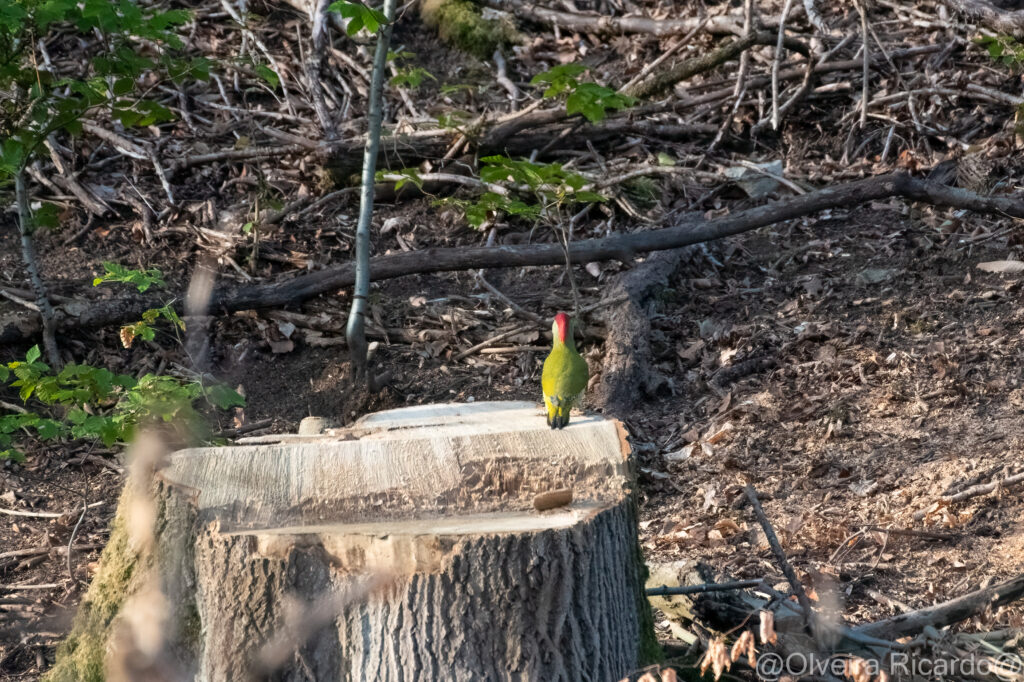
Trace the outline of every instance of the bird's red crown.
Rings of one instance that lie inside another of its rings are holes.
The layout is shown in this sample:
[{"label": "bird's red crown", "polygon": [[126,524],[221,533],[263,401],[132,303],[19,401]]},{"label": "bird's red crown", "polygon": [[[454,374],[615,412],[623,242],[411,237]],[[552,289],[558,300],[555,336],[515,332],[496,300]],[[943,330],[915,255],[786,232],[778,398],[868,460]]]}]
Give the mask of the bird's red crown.
[{"label": "bird's red crown", "polygon": [[556,336],[559,342],[565,343],[569,326],[569,318],[567,314],[563,312],[559,312],[555,317],[554,320],[556,331]]}]

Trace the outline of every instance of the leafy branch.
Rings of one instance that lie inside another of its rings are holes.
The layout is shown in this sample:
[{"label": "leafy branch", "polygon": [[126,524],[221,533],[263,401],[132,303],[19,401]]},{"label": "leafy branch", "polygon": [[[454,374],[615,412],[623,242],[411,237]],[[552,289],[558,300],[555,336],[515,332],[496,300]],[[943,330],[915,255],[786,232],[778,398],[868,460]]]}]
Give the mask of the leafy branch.
[{"label": "leafy branch", "polygon": [[22,360],[0,365],[0,381],[17,390],[21,401],[32,408],[0,414],[0,459],[25,460],[22,450],[25,440],[87,439],[98,440],[108,447],[129,441],[142,423],[155,420],[180,424],[197,436],[208,430],[195,404],[201,399],[210,405],[222,409],[245,405],[242,396],[228,387],[218,384],[207,386],[197,381],[186,381],[175,377],[149,374],[137,378],[85,364],[69,364],[56,373],[41,358],[39,346],[33,346]]},{"label": "leafy branch", "polygon": [[481,159],[480,180],[490,185],[507,188],[507,192],[486,191],[473,201],[448,200],[462,207],[470,225],[478,229],[503,213],[534,222],[544,219],[552,223],[559,223],[558,211],[563,205],[602,202],[607,199],[600,194],[582,189],[588,182],[582,175],[567,170],[559,163],[542,164],[500,156],[489,156]]},{"label": "leafy branch", "polygon": [[634,97],[620,93],[612,89],[593,82],[580,82],[577,78],[587,71],[588,67],[579,64],[571,63],[556,66],[549,70],[538,74],[531,80],[531,84],[546,86],[542,96],[546,98],[555,98],[567,93],[566,112],[569,116],[580,114],[593,124],[605,119],[609,110],[621,110],[634,105],[638,100]]}]

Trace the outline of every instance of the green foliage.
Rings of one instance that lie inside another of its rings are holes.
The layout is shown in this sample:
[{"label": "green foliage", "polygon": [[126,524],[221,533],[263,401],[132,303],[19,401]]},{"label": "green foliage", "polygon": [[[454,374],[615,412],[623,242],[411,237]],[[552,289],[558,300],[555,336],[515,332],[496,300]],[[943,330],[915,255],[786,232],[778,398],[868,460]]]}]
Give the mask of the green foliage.
[{"label": "green foliage", "polygon": [[399,175],[403,176],[399,180],[395,181],[395,191],[399,190],[406,184],[410,182],[417,186],[421,190],[423,186],[423,181],[419,174],[418,170],[413,168],[406,168],[398,171],[381,170],[376,172],[375,177],[375,182],[384,182],[384,175]]},{"label": "green foliage", "polygon": [[559,163],[539,164],[524,160],[515,160],[500,155],[481,158],[480,180],[506,188],[507,192],[486,191],[474,201],[454,201],[464,209],[468,223],[477,229],[500,213],[516,216],[531,221],[535,221],[549,217],[564,205],[599,202],[606,200],[601,194],[581,189],[588,183],[582,175],[568,171]]},{"label": "green foliage", "polygon": [[570,197],[577,202],[591,202],[604,201],[604,197],[595,193],[581,190],[587,181],[582,175],[565,170],[559,163],[539,164],[524,160],[515,160],[502,156],[489,156],[481,159],[482,165],[479,177],[486,182],[494,183],[509,182],[518,185],[524,185],[535,194],[547,199],[561,202]]},{"label": "green foliage", "polygon": [[255,64],[254,67],[257,74],[272,88],[276,89],[280,84],[280,78],[279,74],[267,65],[259,64]]},{"label": "green foliage", "polygon": [[591,82],[579,82],[578,77],[588,70],[587,66],[571,63],[556,66],[549,70],[537,75],[531,80],[531,84],[546,86],[543,94],[544,98],[553,98],[568,92],[566,103],[566,113],[570,115],[581,114],[592,123],[600,122],[605,118],[609,110],[620,110],[632,106],[637,102],[636,98],[616,92],[610,88]]},{"label": "green foliage", "polygon": [[[187,78],[205,78],[209,76],[210,60],[181,56],[183,42],[176,31],[192,18],[190,12],[178,9],[164,11],[127,0],[0,0],[0,92],[6,93],[0,104],[0,182],[18,171],[50,133],[62,130],[76,135],[81,129],[81,118],[92,109],[104,107],[125,126],[146,126],[171,119],[171,112],[157,102],[135,95],[142,83],[152,90],[152,74],[157,72],[179,82]],[[58,25],[62,32],[74,31],[105,49],[93,57],[81,79],[57,78],[35,53],[37,42]]]},{"label": "green foliage", "polygon": [[[120,329],[120,341],[125,348],[130,348],[137,337],[151,342],[155,337],[155,330],[153,326],[158,320],[163,319],[171,323],[174,328],[184,330],[185,324],[170,302],[161,307],[144,311],[141,320],[124,326]],[[105,274],[92,280],[94,286],[110,282],[135,286],[139,292],[145,292],[152,286],[163,287],[165,283],[161,271],[157,269],[135,270],[110,262],[103,262]]]},{"label": "green foliage", "polygon": [[558,65],[549,70],[536,75],[531,80],[532,85],[547,85],[543,95],[546,99],[556,97],[567,91],[571,91],[577,87],[578,83],[577,77],[586,72],[588,67],[574,63]]},{"label": "green foliage", "polygon": [[153,325],[161,318],[169,322],[177,329],[184,330],[185,324],[176,311],[172,308],[170,303],[159,308],[149,309],[142,314],[142,320],[122,327],[119,332],[122,345],[126,348],[130,348],[137,337],[147,341],[153,341],[155,337],[155,329]]},{"label": "green foliage", "polygon": [[[438,116],[437,120],[440,127],[447,129],[456,130],[462,132],[465,127],[470,121],[470,115],[465,112],[454,110],[456,111],[446,112]],[[442,90],[446,87],[450,86],[443,86]]]},{"label": "green foliage", "polygon": [[[974,38],[973,42],[987,51],[990,57],[998,63],[1008,67],[1011,71],[1019,73],[1024,65],[1024,44],[1016,40],[1013,36],[1003,34],[993,36],[985,35]],[[1024,104],[1017,106],[1014,116],[1014,129],[1017,139],[1024,139]]]},{"label": "green foliage", "polygon": [[140,424],[155,420],[184,424],[194,432],[202,431],[203,421],[194,405],[201,399],[220,409],[244,405],[244,399],[229,387],[221,385],[206,386],[197,381],[186,381],[176,377],[148,374],[138,378],[83,364],[69,364],[56,374],[41,360],[39,346],[32,346],[24,360],[0,365],[0,382],[17,389],[21,401],[34,409],[23,412],[10,412],[0,415],[0,459],[24,460],[24,456],[13,442],[17,434],[43,442],[63,438],[99,440],[107,446],[128,441]]},{"label": "green foliage", "polygon": [[541,212],[541,206],[534,204],[528,204],[524,201],[494,192],[486,192],[472,202],[465,202],[463,206],[468,223],[475,228],[480,228],[485,223],[501,213],[515,216],[532,221],[539,219]]},{"label": "green foliage", "polygon": [[[394,86],[401,87],[418,88],[427,78],[436,82],[437,78],[425,68],[412,66],[403,66],[396,69],[396,75],[390,79],[389,83]],[[387,61],[401,62],[415,57],[415,53],[409,51],[402,50],[398,51],[389,51],[387,55]]]},{"label": "green foliage", "polygon": [[157,269],[137,270],[128,268],[112,262],[103,262],[105,274],[93,280],[93,287],[104,283],[111,282],[128,284],[136,287],[140,293],[144,293],[153,285],[161,287],[165,285],[161,271]]},{"label": "green foliage", "polygon": [[344,0],[338,0],[329,6],[330,11],[338,12],[342,17],[349,20],[346,29],[348,36],[354,36],[361,30],[365,28],[370,34],[376,34],[381,26],[388,23],[386,16],[380,11],[366,6],[361,3]]},{"label": "green foliage", "polygon": [[421,67],[409,67],[407,68],[399,69],[396,75],[389,81],[392,86],[401,87],[417,88],[428,78],[436,82],[437,78],[427,70]]},{"label": "green foliage", "polygon": [[1019,70],[1024,63],[1024,43],[1018,42],[1014,37],[1007,35],[998,35],[994,36],[984,35],[976,38],[972,41],[987,51],[990,57],[996,61],[1015,70]]},{"label": "green foliage", "polygon": [[[197,436],[205,431],[205,423],[195,405],[200,399],[219,409],[245,405],[242,396],[226,386],[161,375],[148,374],[138,378],[83,364],[69,364],[56,374],[41,358],[39,346],[33,346],[22,360],[0,365],[0,383],[17,390],[21,401],[32,408],[21,412],[0,413],[0,458],[22,461],[24,457],[14,443],[15,435],[45,441],[63,438],[99,440],[107,446],[128,441],[140,424],[153,421],[174,422]],[[179,330],[186,326],[170,302],[163,306],[145,311],[140,321],[123,327],[120,334],[123,345],[128,349],[136,337],[151,341],[155,336],[154,324],[163,319]],[[135,270],[110,262],[104,263],[105,275],[94,280],[94,287],[106,282],[127,284],[143,292],[154,286],[164,286],[163,274],[157,269]]]}]

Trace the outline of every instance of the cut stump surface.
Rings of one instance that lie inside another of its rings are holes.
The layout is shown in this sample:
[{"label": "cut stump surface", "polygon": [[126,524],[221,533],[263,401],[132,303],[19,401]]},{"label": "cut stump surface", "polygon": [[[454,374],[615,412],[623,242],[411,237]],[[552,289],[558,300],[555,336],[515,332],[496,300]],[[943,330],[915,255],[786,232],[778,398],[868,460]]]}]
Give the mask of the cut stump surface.
[{"label": "cut stump surface", "polygon": [[[549,430],[540,409],[532,403],[500,402],[412,407],[369,415],[350,427],[317,434],[251,438],[231,447],[187,449],[173,454],[157,475],[155,489],[159,511],[154,566],[173,611],[167,648],[196,679],[219,681],[272,677],[281,680],[618,680],[641,663],[643,646],[653,637],[643,589],[644,568],[637,544],[636,513],[625,433],[619,422],[593,417],[578,418],[563,430]],[[533,507],[538,494],[571,488],[571,503],[541,512]]]}]

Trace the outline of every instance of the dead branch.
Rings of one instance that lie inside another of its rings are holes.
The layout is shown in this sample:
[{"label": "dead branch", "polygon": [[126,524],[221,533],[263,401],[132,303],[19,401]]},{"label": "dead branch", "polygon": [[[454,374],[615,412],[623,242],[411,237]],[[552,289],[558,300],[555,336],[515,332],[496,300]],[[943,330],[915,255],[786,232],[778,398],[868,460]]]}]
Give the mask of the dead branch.
[{"label": "dead branch", "polygon": [[1024,34],[1024,9],[1013,10],[1001,8],[986,0],[944,0],[945,4],[951,9],[962,14],[971,20],[996,32],[1003,33],[1019,37]]},{"label": "dead branch", "polygon": [[779,566],[793,590],[804,613],[805,623],[810,627],[813,617],[813,612],[810,601],[803,586],[789,562],[784,551],[781,546],[772,526],[762,508],[756,491],[751,485],[747,485],[744,490],[756,517],[763,530],[767,540]]},{"label": "dead branch", "polygon": [[762,584],[763,579],[733,581],[724,583],[707,583],[696,585],[690,585],[669,587],[664,585],[656,588],[648,588],[645,592],[646,596],[667,596],[697,594],[720,591],[730,591],[755,587]]},{"label": "dead branch", "polygon": [[[574,31],[607,34],[641,33],[661,37],[685,34],[707,20],[706,29],[712,34],[742,34],[742,18],[727,15],[712,17],[706,20],[698,17],[682,19],[656,19],[634,16],[615,17],[603,15],[556,10],[523,0],[484,0],[483,4],[494,9],[511,12],[521,19]],[[764,19],[765,26],[778,26],[778,17]]]},{"label": "dead branch", "polygon": [[15,174],[16,201],[23,261],[28,272],[29,278],[36,297],[36,304],[41,318],[44,347],[48,361],[53,369],[59,370],[62,365],[55,335],[55,313],[47,293],[47,289],[40,275],[36,253],[31,234],[32,230],[32,216],[29,205],[23,170],[19,169]]},{"label": "dead branch", "polygon": [[325,56],[328,39],[327,23],[328,7],[329,2],[325,0],[319,0],[311,6],[313,16],[312,20],[310,53],[307,58],[305,68],[307,79],[307,86],[310,92],[313,106],[326,140],[330,141],[337,138],[337,129],[327,107],[321,73],[322,67]]},{"label": "dead branch", "polygon": [[895,638],[920,631],[929,626],[938,629],[967,619],[984,611],[1010,602],[1024,596],[1024,574],[1005,582],[985,589],[978,590],[946,602],[854,628],[855,633],[881,638]]},{"label": "dead branch", "polygon": [[[593,393],[592,402],[606,413],[622,418],[634,411],[637,396],[648,392],[654,385],[650,371],[652,356],[649,340],[650,332],[650,320],[646,313],[646,301],[655,290],[664,286],[684,258],[691,253],[692,245],[656,253],[648,258],[640,265],[617,276],[614,282],[605,289],[605,300],[620,299],[623,303],[610,309],[605,316],[605,325],[608,331],[605,341],[600,382]],[[632,259],[629,253],[621,255],[620,259],[626,261]]]},{"label": "dead branch", "polygon": [[[994,492],[998,489],[1024,483],[1024,471],[1001,479],[987,483],[974,485],[957,493],[940,497],[941,502],[953,503]],[[929,510],[920,510],[913,515],[914,520],[919,521],[923,519],[928,515]]]},{"label": "dead branch", "polygon": [[[59,556],[67,553],[68,548],[64,546],[44,546],[46,547],[31,548],[9,551],[0,553],[0,560],[15,559],[20,559],[37,556],[41,556],[50,554]],[[91,551],[104,548],[104,544],[92,543],[76,545],[70,549],[74,552],[78,552]]]},{"label": "dead branch", "polygon": [[[891,197],[901,197],[931,204],[1024,218],[1024,196],[984,196],[968,190],[946,186],[899,172],[839,185],[742,211],[714,220],[691,217],[671,227],[636,233],[572,242],[570,251],[574,262],[630,260],[637,254],[678,248],[730,236],[831,208],[846,207]],[[484,247],[434,248],[371,258],[371,277],[377,281],[415,274],[488,268],[557,265],[564,263],[564,249],[558,243]],[[355,273],[350,263],[299,276],[283,283],[256,285],[218,292],[211,302],[211,309],[225,313],[243,310],[294,305],[319,295],[352,286]],[[146,309],[163,305],[165,300],[150,296],[98,302],[74,315],[64,310],[57,321],[57,329],[94,328],[137,320]],[[0,343],[15,343],[34,337],[41,329],[38,315],[23,312],[0,319]]]},{"label": "dead branch", "polygon": [[[570,118],[563,107],[534,111],[506,122],[500,122],[480,133],[474,144],[478,155],[503,154],[513,156],[527,156],[535,149],[562,149],[566,131],[572,130],[573,134],[566,142],[571,149],[585,140],[597,146],[620,143],[623,135],[643,135],[672,140],[693,139],[713,135],[718,127],[711,124],[671,124],[639,119],[640,112],[630,111],[595,124],[588,123],[576,129],[583,120],[578,114]],[[258,145],[243,149],[229,149],[177,159],[170,167],[171,173],[180,173],[195,167],[217,163],[249,162],[282,157],[311,157],[324,163],[335,178],[346,179],[360,168],[365,138],[360,136],[349,139],[307,144]],[[436,129],[409,135],[388,135],[381,138],[377,161],[380,168],[411,167],[426,159],[444,158],[457,133],[446,129]]]},{"label": "dead branch", "polygon": [[810,49],[801,41],[779,35],[767,30],[751,31],[751,32],[701,56],[690,59],[663,71],[655,73],[629,88],[626,93],[635,97],[650,97],[666,91],[677,83],[714,68],[737,57],[755,45],[776,45],[777,40],[781,46],[810,58]]}]

